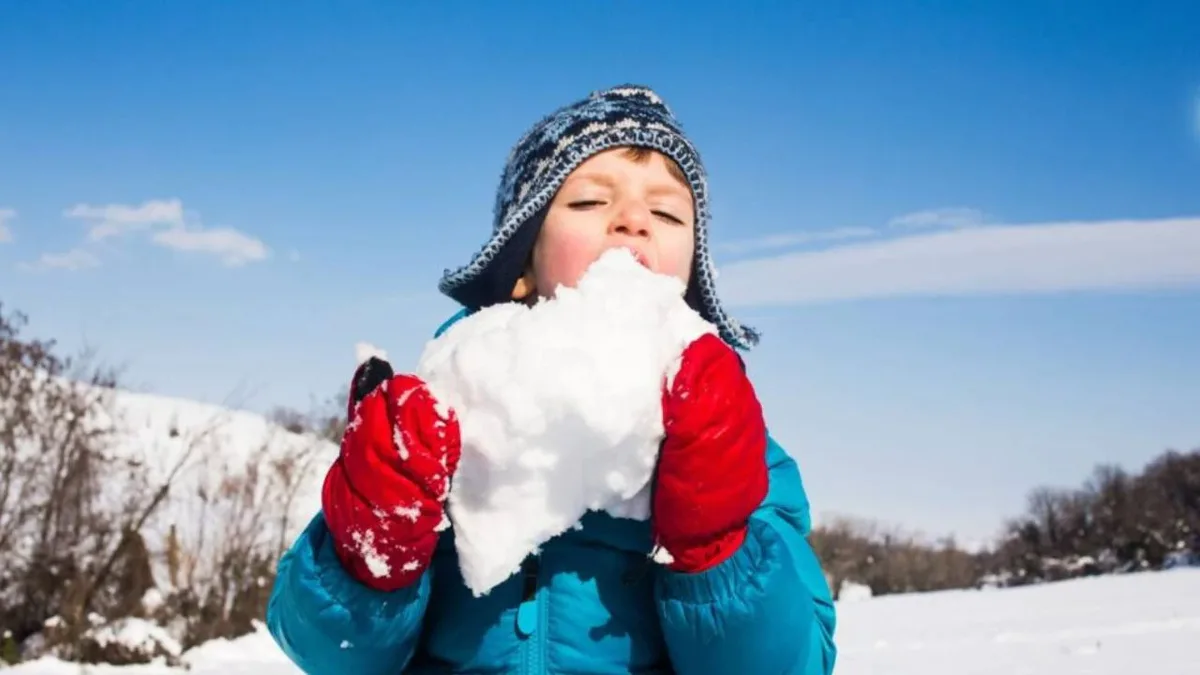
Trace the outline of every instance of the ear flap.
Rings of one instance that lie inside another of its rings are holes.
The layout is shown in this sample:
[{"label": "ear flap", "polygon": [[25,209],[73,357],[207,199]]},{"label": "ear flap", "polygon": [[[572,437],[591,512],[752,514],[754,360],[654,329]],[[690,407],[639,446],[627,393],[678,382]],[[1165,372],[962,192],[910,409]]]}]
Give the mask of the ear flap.
[{"label": "ear flap", "polygon": [[549,207],[548,205],[532,215],[516,230],[486,267],[469,281],[457,287],[449,293],[452,298],[472,312],[492,305],[513,301],[518,284],[527,272],[529,261]]},{"label": "ear flap", "polygon": [[685,292],[684,297],[686,304],[701,315],[705,319],[709,321],[713,321],[713,317],[707,315],[705,311],[705,305],[700,287],[698,270],[699,262],[698,257],[697,260],[693,265],[692,273],[690,277],[689,284]]}]

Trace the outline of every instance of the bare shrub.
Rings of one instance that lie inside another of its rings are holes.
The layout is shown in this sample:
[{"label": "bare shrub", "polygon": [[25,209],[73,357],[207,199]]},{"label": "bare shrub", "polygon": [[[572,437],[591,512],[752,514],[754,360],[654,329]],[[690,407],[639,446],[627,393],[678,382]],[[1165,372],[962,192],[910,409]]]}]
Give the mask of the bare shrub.
[{"label": "bare shrub", "polygon": [[107,605],[124,603],[113,579],[132,583],[123,566],[134,557],[124,549],[129,537],[130,513],[137,510],[134,502],[114,495],[109,476],[119,476],[136,485],[144,476],[107,452],[110,429],[105,423],[117,375],[91,366],[87,359],[76,361],[55,356],[53,341],[24,340],[19,333],[26,323],[24,314],[0,314],[0,550],[4,550],[6,563],[0,574],[0,624],[17,642],[38,631],[51,616],[62,615],[69,625],[81,626],[85,612],[111,610]]},{"label": "bare shrub", "polygon": [[253,621],[262,619],[273,581],[275,564],[297,528],[298,497],[304,487],[309,486],[328,446],[315,437],[282,442],[280,429],[270,433],[249,455],[233,463],[218,452],[203,452],[194,468],[197,479],[186,510],[177,511],[178,517],[187,517],[186,527],[171,523],[162,553],[171,590],[156,615],[164,623],[171,623],[186,648],[214,638],[232,638],[252,631]]},{"label": "bare shrub", "polygon": [[312,425],[311,421],[308,416],[295,409],[287,407],[280,406],[273,409],[268,416],[271,420],[286,430],[292,433],[301,434],[311,431]]},{"label": "bare shrub", "polygon": [[[323,444],[315,436],[278,444],[271,436],[244,462],[226,457],[228,437],[219,433],[230,416],[223,411],[185,427],[176,420],[141,420],[154,428],[133,428],[116,403],[116,374],[54,355],[54,342],[23,339],[24,315],[0,315],[0,546],[6,560],[0,571],[0,628],[9,662],[17,646],[24,645],[25,656],[51,654],[73,661],[138,662],[158,656],[173,637],[165,634],[152,645],[121,640],[146,633],[125,631],[131,620],[152,615],[162,625],[183,624],[178,633],[195,643],[209,636],[232,637],[251,630],[251,620],[263,614],[274,565],[289,532],[298,491]],[[191,512],[198,537],[182,536],[176,525],[188,525]],[[180,601],[163,601],[171,593]]]},{"label": "bare shrub", "polygon": [[334,443],[340,443],[346,424],[346,413],[345,408],[349,387],[342,389],[338,394],[320,403],[313,404],[307,413],[290,407],[280,406],[274,407],[268,415],[269,419],[291,433],[302,434],[312,434]]},{"label": "bare shrub", "polygon": [[809,537],[815,552],[821,561],[836,599],[846,581],[868,585],[873,595],[965,588],[973,588],[979,577],[980,565],[975,555],[960,548],[952,538],[946,538],[931,542],[897,527],[887,527],[876,521],[839,516],[815,528]]}]

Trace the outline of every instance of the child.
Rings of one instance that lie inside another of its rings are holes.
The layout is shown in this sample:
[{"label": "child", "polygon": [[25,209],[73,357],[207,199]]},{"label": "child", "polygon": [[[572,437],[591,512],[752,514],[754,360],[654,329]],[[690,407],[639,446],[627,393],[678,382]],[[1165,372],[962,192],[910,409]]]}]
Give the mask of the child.
[{"label": "child", "polygon": [[[829,675],[835,666],[834,609],[820,565],[805,539],[810,525],[808,505],[796,464],[767,434],[761,408],[734,348],[748,349],[758,336],[726,315],[716,293],[707,245],[708,206],[705,175],[698,154],[663,101],[647,87],[622,86],[593,94],[542,119],[516,144],[498,190],[493,236],[468,265],[444,277],[439,288],[471,312],[496,303],[551,297],[558,285],[571,286],[603,251],[627,246],[646,267],[683,280],[688,304],[719,329],[689,345],[663,405],[665,436],[655,477],[649,523],[590,512],[576,528],[553,539],[526,560],[520,573],[478,598],[464,586],[444,505],[460,450],[456,416],[440,417],[437,403],[418,377],[397,374],[382,360],[360,365],[351,385],[350,418],[339,457],[326,476],[322,510],[281,560],[266,619],[271,633],[290,659],[312,674],[485,673],[628,673]],[[650,557],[659,547],[671,555]]]}]

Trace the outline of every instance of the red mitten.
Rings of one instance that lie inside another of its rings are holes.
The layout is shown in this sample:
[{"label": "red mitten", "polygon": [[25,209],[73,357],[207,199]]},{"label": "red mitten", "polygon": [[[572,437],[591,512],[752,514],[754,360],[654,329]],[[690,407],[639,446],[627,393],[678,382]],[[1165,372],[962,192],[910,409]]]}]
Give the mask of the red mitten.
[{"label": "red mitten", "polygon": [[715,335],[705,334],[684,350],[680,369],[663,397],[665,437],[659,460],[653,496],[652,526],[655,542],[670,554],[669,568],[683,572],[700,572],[721,562],[738,549],[745,537],[750,515],[764,500],[768,487],[766,452],[767,435],[761,406],[736,353]]},{"label": "red mitten", "polygon": [[327,474],[322,493],[323,514],[341,562],[357,580],[375,589],[389,591],[405,587],[416,581],[428,566],[445,522],[444,505],[460,454],[460,430],[452,410],[443,417],[431,393],[420,379],[411,375],[392,375],[391,367],[374,358],[356,371],[349,406],[349,422],[343,437],[340,455]]}]

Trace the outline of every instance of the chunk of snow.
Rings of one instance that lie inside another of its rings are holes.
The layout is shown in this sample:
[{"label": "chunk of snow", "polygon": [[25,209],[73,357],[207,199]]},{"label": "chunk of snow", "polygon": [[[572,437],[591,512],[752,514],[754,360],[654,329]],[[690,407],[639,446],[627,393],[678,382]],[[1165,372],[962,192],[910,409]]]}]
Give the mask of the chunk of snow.
[{"label": "chunk of snow", "polygon": [[667,548],[660,546],[655,548],[650,557],[656,562],[663,565],[670,565],[676,560]]},{"label": "chunk of snow", "polygon": [[848,580],[844,580],[841,585],[838,597],[840,603],[858,602],[867,600],[873,598],[873,593],[870,586]]},{"label": "chunk of snow", "polygon": [[555,297],[530,306],[514,303],[499,304],[464,318],[427,345],[416,369],[437,399],[458,413],[463,449],[457,473],[453,477],[448,505],[464,580],[475,595],[482,595],[517,571],[522,560],[544,542],[574,525],[588,510],[606,511],[618,517],[646,519],[649,508],[648,486],[663,433],[661,403],[663,388],[688,343],[716,329],[685,303],[680,280],[648,271],[627,250],[617,249],[600,256],[574,288],[558,287]]},{"label": "chunk of snow", "polygon": [[115,643],[131,650],[151,655],[160,649],[173,656],[179,656],[183,651],[182,646],[163,628],[149,621],[138,618],[124,618],[105,624],[103,618],[97,616],[100,623],[89,617],[94,627],[85,632],[84,637],[92,639],[100,648]]},{"label": "chunk of snow", "polygon": [[375,546],[375,532],[369,529],[362,532],[353,532],[352,537],[360,555],[367,566],[370,573],[377,578],[387,577],[392,571],[387,556],[379,552]]},{"label": "chunk of snow", "polygon": [[162,607],[165,603],[165,599],[162,592],[156,588],[150,588],[143,594],[142,601],[142,607],[148,612],[152,613]]},{"label": "chunk of snow", "polygon": [[419,519],[420,513],[420,507],[417,502],[413,502],[410,506],[396,505],[393,509],[394,516],[405,518],[414,523]]},{"label": "chunk of snow", "polygon": [[372,344],[365,342],[360,342],[355,345],[356,359],[357,364],[361,364],[373,357],[383,360],[387,360],[387,352],[384,350]]}]

